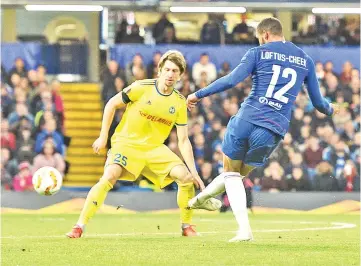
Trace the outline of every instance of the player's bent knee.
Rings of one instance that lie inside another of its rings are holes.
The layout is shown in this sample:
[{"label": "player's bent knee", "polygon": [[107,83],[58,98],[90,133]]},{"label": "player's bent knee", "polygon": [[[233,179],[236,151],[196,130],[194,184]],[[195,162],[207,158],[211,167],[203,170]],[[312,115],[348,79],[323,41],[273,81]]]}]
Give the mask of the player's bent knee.
[{"label": "player's bent knee", "polygon": [[192,176],[186,167],[187,166],[182,165],[178,165],[171,170],[170,175],[177,183],[183,184],[190,183],[193,181],[193,177]]},{"label": "player's bent knee", "polygon": [[189,171],[187,170],[185,175],[183,179],[183,182],[181,182],[185,184],[188,183],[192,183],[193,181],[193,177]]},{"label": "player's bent knee", "polygon": [[123,170],[121,166],[117,164],[111,164],[113,165],[108,165],[105,169],[103,176],[102,175],[101,179],[105,179],[109,181],[110,183],[114,185],[121,175]]}]

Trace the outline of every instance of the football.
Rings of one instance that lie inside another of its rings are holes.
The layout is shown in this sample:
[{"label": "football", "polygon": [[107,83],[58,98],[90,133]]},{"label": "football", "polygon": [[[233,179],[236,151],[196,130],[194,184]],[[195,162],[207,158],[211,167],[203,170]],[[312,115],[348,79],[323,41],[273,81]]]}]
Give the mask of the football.
[{"label": "football", "polygon": [[63,178],[59,171],[55,168],[46,166],[39,169],[34,173],[32,180],[33,185],[36,192],[41,195],[45,195],[48,196],[56,194],[61,188],[62,186],[62,182]]}]

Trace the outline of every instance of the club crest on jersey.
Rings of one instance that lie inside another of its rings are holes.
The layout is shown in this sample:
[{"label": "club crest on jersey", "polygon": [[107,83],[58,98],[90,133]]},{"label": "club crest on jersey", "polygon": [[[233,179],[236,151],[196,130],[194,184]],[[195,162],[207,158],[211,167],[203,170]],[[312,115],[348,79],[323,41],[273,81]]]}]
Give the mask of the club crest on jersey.
[{"label": "club crest on jersey", "polygon": [[174,114],[175,112],[175,108],[173,106],[169,108],[169,112],[170,114]]}]

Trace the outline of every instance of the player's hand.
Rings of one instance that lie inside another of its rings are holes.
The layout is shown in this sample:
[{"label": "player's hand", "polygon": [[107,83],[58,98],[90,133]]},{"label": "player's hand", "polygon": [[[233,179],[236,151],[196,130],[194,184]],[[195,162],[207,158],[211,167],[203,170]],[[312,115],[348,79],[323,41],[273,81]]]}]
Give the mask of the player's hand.
[{"label": "player's hand", "polygon": [[339,104],[335,103],[331,103],[331,105],[333,109],[333,115],[339,114],[340,112],[341,106]]},{"label": "player's hand", "polygon": [[193,182],[197,189],[200,189],[202,192],[205,187],[204,183],[203,182],[199,176],[198,174],[194,174],[192,175],[193,177]]},{"label": "player's hand", "polygon": [[94,153],[99,154],[100,150],[106,147],[107,141],[107,137],[101,136],[95,140],[92,146]]},{"label": "player's hand", "polygon": [[195,94],[196,93],[191,93],[193,94],[190,94],[187,98],[186,102],[188,110],[192,110],[200,100]]}]

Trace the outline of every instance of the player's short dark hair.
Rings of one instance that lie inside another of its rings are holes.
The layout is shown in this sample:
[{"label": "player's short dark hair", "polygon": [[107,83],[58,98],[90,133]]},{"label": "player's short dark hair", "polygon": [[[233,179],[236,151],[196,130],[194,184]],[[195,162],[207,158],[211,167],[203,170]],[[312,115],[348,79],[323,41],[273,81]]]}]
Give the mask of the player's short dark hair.
[{"label": "player's short dark hair", "polygon": [[258,25],[257,28],[257,33],[270,32],[272,35],[283,36],[283,28],[281,23],[278,19],[273,17],[263,19]]}]

